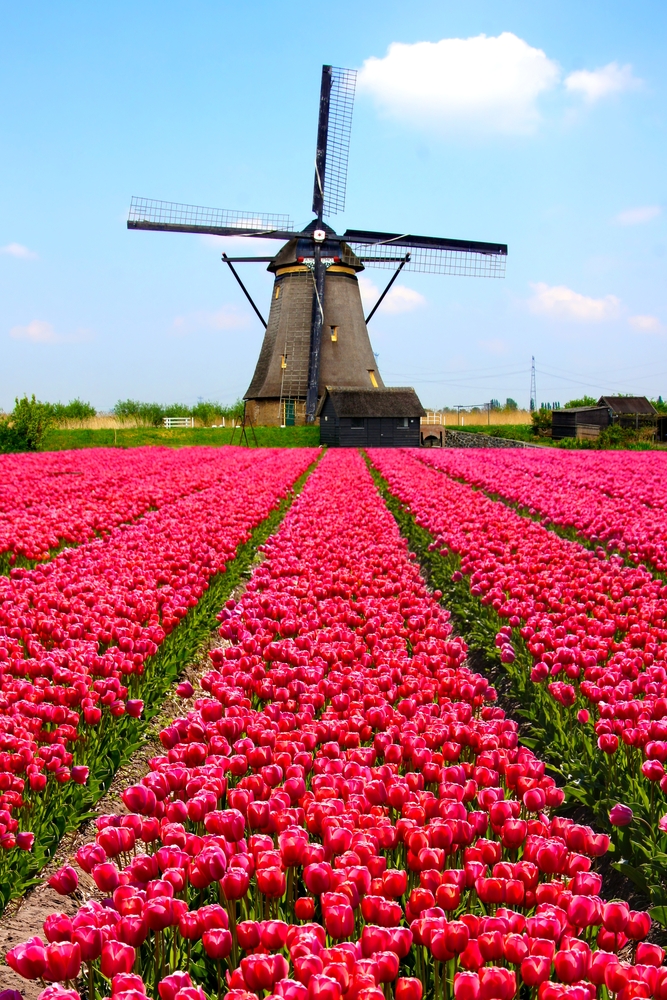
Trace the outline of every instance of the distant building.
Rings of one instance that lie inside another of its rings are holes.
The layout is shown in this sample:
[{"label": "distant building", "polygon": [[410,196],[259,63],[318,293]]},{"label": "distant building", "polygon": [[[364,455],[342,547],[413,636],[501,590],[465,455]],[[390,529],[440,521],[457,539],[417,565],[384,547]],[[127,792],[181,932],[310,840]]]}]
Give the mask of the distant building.
[{"label": "distant building", "polygon": [[606,406],[610,414],[610,423],[617,423],[624,427],[633,427],[637,429],[641,426],[654,425],[659,415],[649,400],[645,397],[615,396],[602,396],[598,401],[598,406]]},{"label": "distant building", "polygon": [[596,406],[566,408],[552,411],[552,436],[556,441],[567,437],[588,438],[596,438],[604,428],[614,425],[618,425],[624,428],[637,429],[641,427],[657,425],[658,413],[646,397],[614,396],[601,396]]},{"label": "distant building", "polygon": [[420,419],[425,412],[413,388],[391,388],[359,389],[327,386],[316,413],[320,419],[320,442],[329,446],[354,447],[418,447],[420,443]]}]

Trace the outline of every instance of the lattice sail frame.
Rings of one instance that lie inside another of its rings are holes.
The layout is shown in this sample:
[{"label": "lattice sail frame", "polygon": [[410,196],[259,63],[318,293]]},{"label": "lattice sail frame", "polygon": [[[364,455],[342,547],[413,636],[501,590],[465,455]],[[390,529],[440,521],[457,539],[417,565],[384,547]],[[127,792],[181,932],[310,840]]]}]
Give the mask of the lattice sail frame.
[{"label": "lattice sail frame", "polygon": [[323,198],[323,215],[329,217],[345,210],[346,188],[350,138],[357,74],[355,70],[337,67],[332,67],[332,82],[329,103],[329,113]]},{"label": "lattice sail frame", "polygon": [[410,259],[404,266],[403,271],[489,278],[505,278],[507,256],[503,254],[481,253],[465,250],[453,250],[441,248],[430,248],[410,246],[374,245],[349,241],[348,244],[366,267],[395,269],[404,258],[406,254],[410,254]]},{"label": "lattice sail frame", "polygon": [[248,231],[277,231],[290,232],[294,230],[292,220],[286,215],[228,210],[180,204],[158,200],[132,197],[128,222],[147,223],[157,225],[184,226],[202,228],[237,229],[241,232]]}]

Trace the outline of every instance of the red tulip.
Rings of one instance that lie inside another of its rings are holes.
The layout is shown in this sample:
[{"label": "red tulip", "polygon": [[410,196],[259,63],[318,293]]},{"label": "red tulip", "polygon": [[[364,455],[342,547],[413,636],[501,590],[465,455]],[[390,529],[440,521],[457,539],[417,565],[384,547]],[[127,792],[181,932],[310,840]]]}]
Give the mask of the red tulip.
[{"label": "red tulip", "polygon": [[49,885],[62,895],[67,895],[73,892],[78,886],[78,877],[75,869],[70,866],[65,865],[51,876],[48,881]]},{"label": "red tulip", "polygon": [[36,979],[42,977],[47,967],[47,959],[46,950],[43,943],[39,937],[33,937],[28,941],[9,950],[6,955],[7,964],[18,974],[27,979]]},{"label": "red tulip", "polygon": [[212,958],[218,961],[226,957],[230,954],[232,947],[232,938],[230,932],[224,929],[216,928],[204,932],[202,936],[202,942],[207,955]]},{"label": "red tulip", "polygon": [[117,941],[109,940],[103,946],[101,956],[101,973],[110,979],[118,973],[127,972],[131,972],[135,958],[135,948]]},{"label": "red tulip", "polygon": [[189,974],[183,971],[179,971],[171,974],[162,979],[158,984],[158,991],[160,1000],[174,1000],[179,991],[186,987],[191,987],[192,983]]},{"label": "red tulip", "polygon": [[295,900],[294,907],[295,915],[298,920],[305,921],[309,921],[313,919],[314,913],[314,899],[311,897],[300,897]]},{"label": "red tulip", "polygon": [[46,949],[46,969],[44,973],[44,978],[53,982],[61,982],[67,980],[74,980],[78,976],[81,965],[81,956],[79,943],[66,941],[58,941],[48,945]]},{"label": "red tulip", "polygon": [[72,935],[72,939],[78,943],[80,950],[82,962],[92,962],[99,958],[101,954],[103,943],[103,936],[102,931],[99,927],[84,926],[74,928]]},{"label": "red tulip", "polygon": [[395,984],[394,991],[396,1000],[422,1000],[423,989],[421,981],[416,978],[405,977],[397,979]]}]

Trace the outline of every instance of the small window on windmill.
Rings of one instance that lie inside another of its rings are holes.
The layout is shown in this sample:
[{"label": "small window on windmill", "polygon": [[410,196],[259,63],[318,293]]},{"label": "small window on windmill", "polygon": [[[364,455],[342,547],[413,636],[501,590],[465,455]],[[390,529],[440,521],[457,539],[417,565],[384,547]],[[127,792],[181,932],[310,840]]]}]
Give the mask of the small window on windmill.
[{"label": "small window on windmill", "polygon": [[333,325],[330,327],[331,335],[331,342],[338,342],[338,333],[339,327]]},{"label": "small window on windmill", "polygon": [[279,298],[280,294],[280,285],[277,285],[275,290],[275,294],[274,298],[277,300]]},{"label": "small window on windmill", "polygon": [[281,369],[286,369],[287,365],[287,355],[283,354],[282,356],[281,354]]},{"label": "small window on windmill", "polygon": [[398,426],[404,428],[408,428],[409,426],[409,419],[406,417],[402,417],[404,418],[400,418],[400,421]]},{"label": "small window on windmill", "polygon": [[351,429],[364,429],[365,423],[363,418],[354,418],[354,416],[351,420]]},{"label": "small window on windmill", "polygon": [[373,387],[377,388],[378,386],[375,370],[369,370],[369,373],[370,381]]}]

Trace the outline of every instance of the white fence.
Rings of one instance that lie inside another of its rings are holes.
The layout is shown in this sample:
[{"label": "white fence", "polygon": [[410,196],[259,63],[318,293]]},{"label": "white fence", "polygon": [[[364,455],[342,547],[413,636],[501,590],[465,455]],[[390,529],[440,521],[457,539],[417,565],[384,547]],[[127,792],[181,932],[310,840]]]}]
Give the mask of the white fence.
[{"label": "white fence", "polygon": [[163,421],[165,428],[194,428],[194,417],[164,417]]}]

